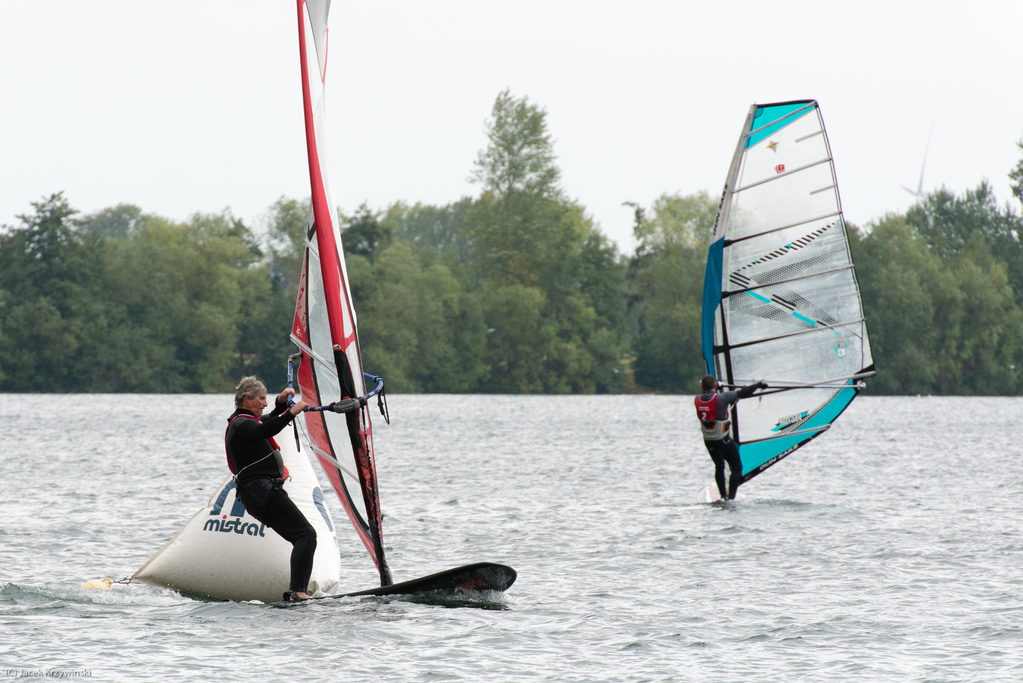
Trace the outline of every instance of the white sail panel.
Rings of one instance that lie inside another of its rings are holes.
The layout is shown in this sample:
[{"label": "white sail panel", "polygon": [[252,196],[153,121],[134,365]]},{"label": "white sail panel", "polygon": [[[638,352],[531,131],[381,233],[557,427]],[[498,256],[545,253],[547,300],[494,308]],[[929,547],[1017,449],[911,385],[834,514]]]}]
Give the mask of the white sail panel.
[{"label": "white sail panel", "polygon": [[306,16],[307,46],[311,46],[310,63],[314,60],[317,65],[321,84],[325,79],[327,52],[328,18],[330,6],[330,0],[305,0],[304,5]]},{"label": "white sail panel", "polygon": [[869,342],[846,232],[831,153],[817,102],[806,101],[752,106],[726,182],[708,260],[704,294],[703,343],[708,370],[727,384],[744,385],[765,379],[773,393],[739,402],[733,411],[733,433],[739,443],[745,479],[750,478],[827,429],[858,392],[861,378],[873,373]]}]

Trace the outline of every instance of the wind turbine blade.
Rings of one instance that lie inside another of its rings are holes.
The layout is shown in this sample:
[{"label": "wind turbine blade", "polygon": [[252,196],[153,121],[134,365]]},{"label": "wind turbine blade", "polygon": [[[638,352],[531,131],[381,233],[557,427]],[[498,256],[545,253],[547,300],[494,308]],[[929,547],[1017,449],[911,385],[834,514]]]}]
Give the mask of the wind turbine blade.
[{"label": "wind turbine blade", "polygon": [[936,119],[932,123],[929,133],[927,142],[925,146],[925,150],[918,187],[916,195],[920,197],[924,196],[922,188],[927,155]]}]

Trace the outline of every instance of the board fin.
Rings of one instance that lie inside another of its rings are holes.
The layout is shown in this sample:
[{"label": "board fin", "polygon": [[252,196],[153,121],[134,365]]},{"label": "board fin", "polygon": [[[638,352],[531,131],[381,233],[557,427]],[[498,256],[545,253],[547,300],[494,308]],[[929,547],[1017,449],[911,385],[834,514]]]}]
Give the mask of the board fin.
[{"label": "board fin", "polygon": [[700,491],[698,498],[698,502],[703,503],[711,503],[722,499],[719,493],[715,482],[710,482],[705,488]]},{"label": "board fin", "polygon": [[[705,488],[701,490],[698,496],[698,503],[729,502],[719,494],[719,493],[715,482],[710,482]],[[735,499],[740,500],[746,499],[746,496],[740,492],[737,492]]]}]

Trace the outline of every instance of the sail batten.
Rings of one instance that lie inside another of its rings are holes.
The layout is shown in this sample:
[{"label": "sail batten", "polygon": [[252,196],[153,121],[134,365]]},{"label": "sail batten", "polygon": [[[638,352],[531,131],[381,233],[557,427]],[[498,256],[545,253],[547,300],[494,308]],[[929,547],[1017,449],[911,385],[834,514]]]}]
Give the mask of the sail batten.
[{"label": "sail batten", "polygon": [[873,362],[843,215],[832,155],[817,101],[807,100],[751,106],[746,118],[719,207],[705,275],[702,344],[707,370],[730,386],[765,380],[777,388],[733,407],[733,433],[739,444],[744,480],[750,479],[826,431],[863,387],[861,380],[873,374]]},{"label": "sail batten", "polygon": [[788,339],[792,337],[811,333],[815,333],[838,328],[845,328],[865,322],[864,317],[856,320],[844,323],[840,323],[833,325],[817,325],[811,321],[806,324],[814,325],[809,329],[805,329],[787,334],[736,343],[732,343],[727,345],[716,346],[715,349],[719,351],[734,350],[758,344],[766,343]]},{"label": "sail batten", "polygon": [[849,265],[834,269],[791,278],[784,280],[763,283],[737,290],[722,291],[723,298],[757,290],[772,287],[777,285],[790,283],[826,275],[844,270],[852,269],[854,266],[850,263]]},{"label": "sail batten", "polygon": [[840,211],[817,216],[794,223],[773,228],[762,232],[731,239],[726,238],[724,241],[724,246],[730,246],[737,243],[762,237],[793,228],[811,224],[815,222],[827,220],[841,215]]},{"label": "sail batten", "polygon": [[[830,157],[806,164],[798,168],[784,170],[774,177],[769,177],[749,184],[735,190],[735,193],[743,192],[766,183],[783,179],[803,171],[809,170],[819,165],[832,162]],[[820,191],[820,190],[809,193],[812,195]],[[836,187],[834,185],[829,187]]]},{"label": "sail batten", "polygon": [[323,459],[332,466],[354,478],[358,478],[358,473],[348,468],[336,459],[329,453],[318,447],[317,445],[313,444],[313,449],[317,456]]}]

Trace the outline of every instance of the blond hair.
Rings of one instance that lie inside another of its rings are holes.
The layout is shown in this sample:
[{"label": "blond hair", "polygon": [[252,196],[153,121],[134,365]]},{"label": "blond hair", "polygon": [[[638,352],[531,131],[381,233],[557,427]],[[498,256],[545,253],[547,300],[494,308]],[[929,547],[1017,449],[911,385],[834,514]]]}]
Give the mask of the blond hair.
[{"label": "blond hair", "polygon": [[235,400],[236,408],[241,408],[243,401],[247,398],[251,399],[266,394],[266,387],[257,377],[253,376],[242,377],[235,390]]}]

